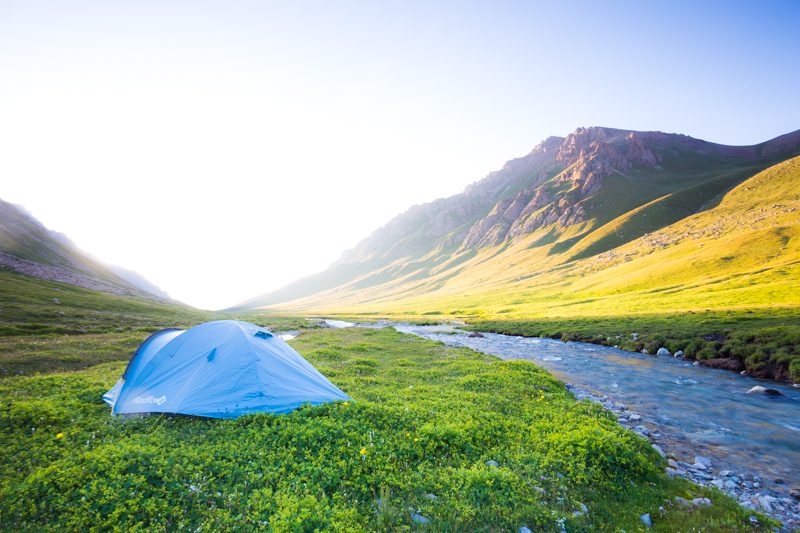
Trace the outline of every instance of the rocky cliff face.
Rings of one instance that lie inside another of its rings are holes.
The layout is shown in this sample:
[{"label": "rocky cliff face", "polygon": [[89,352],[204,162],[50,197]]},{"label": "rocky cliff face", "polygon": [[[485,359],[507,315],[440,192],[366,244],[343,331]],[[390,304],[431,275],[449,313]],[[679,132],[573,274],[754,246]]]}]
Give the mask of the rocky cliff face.
[{"label": "rocky cliff face", "polygon": [[[434,247],[451,248],[463,250],[497,245],[507,240],[517,239],[541,228],[554,224],[565,227],[586,221],[593,207],[592,199],[603,187],[605,178],[615,174],[627,175],[633,171],[660,172],[664,154],[691,152],[714,154],[719,146],[682,135],[594,127],[578,129],[566,137],[551,137],[540,143],[527,155],[507,162],[502,169],[469,186],[459,195],[416,206],[391,221],[344,255],[341,262],[357,261],[375,257],[396,258]],[[738,158],[758,157],[755,150],[748,147]]]}]

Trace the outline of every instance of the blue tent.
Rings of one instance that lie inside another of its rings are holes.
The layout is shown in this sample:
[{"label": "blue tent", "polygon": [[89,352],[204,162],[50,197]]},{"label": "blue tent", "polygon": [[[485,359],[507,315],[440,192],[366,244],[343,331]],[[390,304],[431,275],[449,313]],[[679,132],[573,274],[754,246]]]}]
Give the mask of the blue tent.
[{"label": "blue tent", "polygon": [[233,418],[250,413],[287,413],[305,404],[315,405],[349,398],[285,342],[264,329],[246,322],[223,320],[201,324],[188,330],[167,329],[154,333],[139,346],[118,383],[102,397],[112,408],[112,414],[125,414],[159,412],[219,418]]}]

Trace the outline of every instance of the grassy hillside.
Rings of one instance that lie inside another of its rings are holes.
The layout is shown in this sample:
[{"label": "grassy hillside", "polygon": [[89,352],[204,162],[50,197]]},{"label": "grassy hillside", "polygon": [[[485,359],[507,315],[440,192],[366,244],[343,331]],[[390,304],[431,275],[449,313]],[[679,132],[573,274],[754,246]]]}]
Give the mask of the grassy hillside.
[{"label": "grassy hillside", "polygon": [[[0,270],[0,376],[26,374],[34,372],[83,368],[105,361],[128,360],[133,351],[149,333],[165,327],[188,327],[205,321],[235,316],[225,313],[212,313],[177,304],[160,303],[150,299],[116,295],[82,288],[67,284],[46,281]],[[303,319],[284,319],[261,313],[242,313],[236,316],[264,325],[293,330],[305,325]]]},{"label": "grassy hillside", "polygon": [[[0,448],[0,529],[21,531],[114,529],[159,531],[172,530],[270,529],[276,531],[348,530],[515,531],[523,525],[537,531],[643,530],[638,515],[651,513],[656,530],[768,530],[768,520],[751,527],[748,512],[720,493],[665,476],[661,457],[639,436],[625,429],[595,404],[578,402],[544,370],[526,362],[507,362],[386,330],[315,330],[307,332],[294,341],[295,347],[355,400],[299,410],[284,416],[254,415],[232,421],[163,416],[124,420],[112,417],[99,396],[119,378],[125,363],[104,363],[82,371],[0,379]],[[711,498],[713,505],[690,510],[669,503],[674,496]],[[92,358],[96,348],[87,347],[84,356]]]},{"label": "grassy hillside", "polygon": [[[702,188],[705,210],[651,232],[650,219],[668,220],[675,205],[685,205],[684,196],[698,193],[696,186],[664,197],[611,221],[587,235],[582,226],[574,227],[557,240],[543,229],[520,241],[474,252],[459,262],[435,264],[422,277],[409,272],[373,287],[358,286],[358,282],[281,305],[292,312],[375,314],[400,317],[456,317],[474,320],[554,325],[551,331],[580,334],[585,329],[569,326],[581,320],[615,319],[617,325],[611,331],[593,328],[587,337],[629,335],[637,322],[664,323],[676,314],[689,316],[676,324],[690,324],[695,313],[709,313],[722,318],[729,311],[742,318],[736,321],[689,328],[668,338],[654,326],[647,342],[661,340],[700,358],[732,357],[743,361],[751,371],[776,378],[800,380],[800,342],[800,291],[796,290],[800,279],[800,158],[793,158],[752,176],[723,195],[717,182]],[[609,247],[622,233],[643,235],[595,256],[591,252]],[[751,316],[762,317],[757,328],[751,327]],[[532,326],[515,330],[547,329]],[[758,340],[769,337],[768,344]]]},{"label": "grassy hillside", "polygon": [[467,187],[462,193],[411,208],[371,234],[328,269],[269,294],[258,296],[240,304],[237,309],[292,305],[299,301],[330,302],[357,292],[364,301],[371,301],[371,292],[387,294],[397,286],[401,298],[438,290],[467,268],[498,258],[488,277],[476,281],[500,281],[506,266],[522,263],[536,271],[606,252],[715,205],[724,193],[767,167],[800,154],[800,130],[754,146],[723,146],[682,135],[596,127],[579,129],[565,138],[553,137],[537,145],[528,155],[507,162],[502,169]]}]

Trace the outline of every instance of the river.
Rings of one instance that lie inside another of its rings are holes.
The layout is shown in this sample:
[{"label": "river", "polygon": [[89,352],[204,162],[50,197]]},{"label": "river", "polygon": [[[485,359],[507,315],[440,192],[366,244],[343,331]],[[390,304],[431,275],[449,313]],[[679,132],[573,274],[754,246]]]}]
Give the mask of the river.
[{"label": "river", "polygon": [[[726,491],[747,504],[753,492],[771,495],[779,499],[763,505],[755,498],[755,507],[775,506],[794,514],[799,506],[788,495],[790,487],[800,487],[800,390],[790,385],[743,376],[733,372],[694,365],[689,361],[666,356],[646,355],[593,344],[487,333],[475,337],[450,325],[426,326],[391,324],[397,331],[416,335],[452,346],[465,347],[507,360],[529,360],[545,368],[559,379],[591,393],[621,403],[641,416],[640,424],[649,428],[655,441],[679,461],[689,477],[708,476],[705,485],[719,478],[719,471],[730,470],[737,486]],[[698,455],[712,459],[713,469],[693,471],[691,466]],[[746,393],[755,384],[780,391],[780,397]],[[352,323],[340,321],[328,321],[331,327],[350,327]],[[748,480],[756,482],[755,489]]]}]

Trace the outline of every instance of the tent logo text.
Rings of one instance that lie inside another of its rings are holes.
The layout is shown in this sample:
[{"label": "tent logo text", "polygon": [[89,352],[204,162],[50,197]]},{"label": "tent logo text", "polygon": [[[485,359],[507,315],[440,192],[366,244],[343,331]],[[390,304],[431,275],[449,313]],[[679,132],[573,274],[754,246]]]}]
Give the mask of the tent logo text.
[{"label": "tent logo text", "polygon": [[160,406],[161,404],[165,403],[167,399],[165,395],[157,398],[151,395],[147,397],[137,397],[132,401],[136,404],[155,404]]}]

